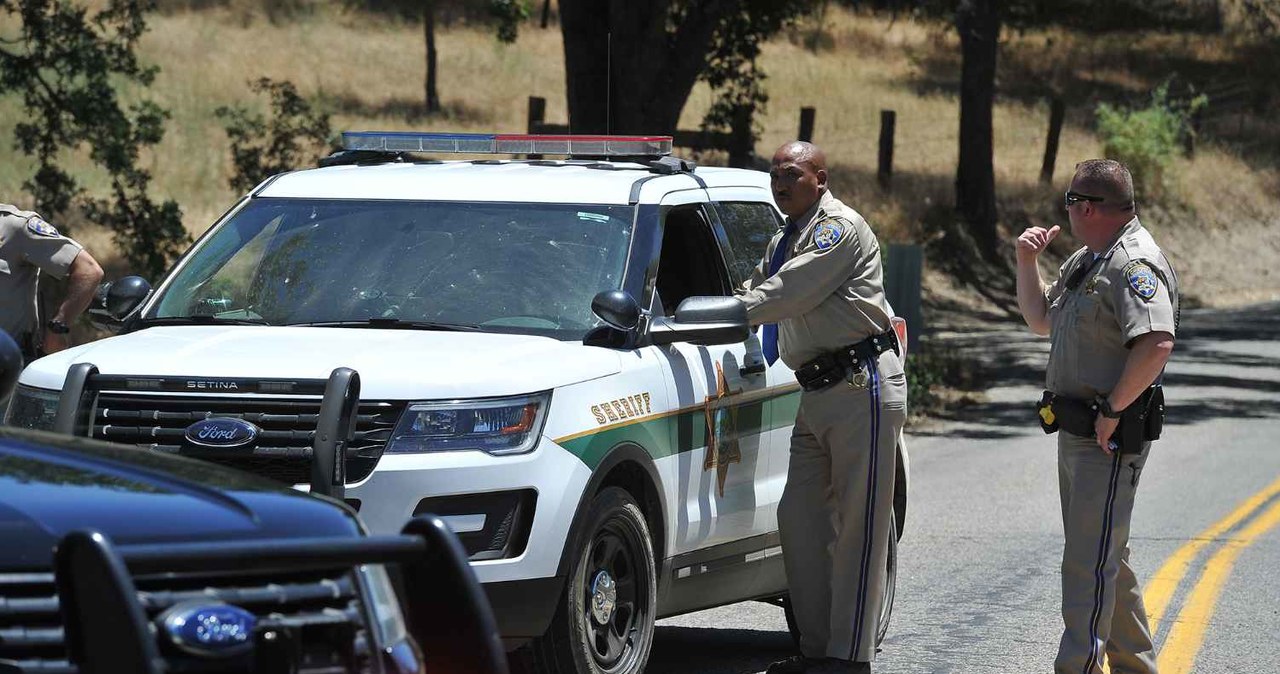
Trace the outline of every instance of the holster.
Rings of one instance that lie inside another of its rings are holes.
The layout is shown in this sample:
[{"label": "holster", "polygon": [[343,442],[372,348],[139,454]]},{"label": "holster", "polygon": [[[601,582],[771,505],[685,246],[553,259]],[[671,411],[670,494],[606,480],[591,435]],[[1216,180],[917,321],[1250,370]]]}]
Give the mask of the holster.
[{"label": "holster", "polygon": [[891,350],[898,354],[902,353],[895,331],[891,330],[873,335],[859,342],[819,356],[801,365],[795,372],[796,379],[804,390],[813,391],[825,389],[843,379],[850,368],[860,368],[864,361],[876,358],[882,353]]},{"label": "holster", "polygon": [[[1117,445],[1119,454],[1136,454],[1142,452],[1144,443],[1159,438],[1163,426],[1164,406],[1162,387],[1157,384],[1147,388],[1140,397],[1122,413],[1112,439]],[[1094,437],[1098,406],[1093,402],[1069,398],[1045,391],[1037,407],[1037,416],[1042,429],[1047,434],[1062,430],[1081,437]]]},{"label": "holster", "polygon": [[17,340],[23,359],[24,364],[29,364],[34,360],[44,355],[42,352],[43,346],[37,338],[37,332],[28,332],[21,334]]}]

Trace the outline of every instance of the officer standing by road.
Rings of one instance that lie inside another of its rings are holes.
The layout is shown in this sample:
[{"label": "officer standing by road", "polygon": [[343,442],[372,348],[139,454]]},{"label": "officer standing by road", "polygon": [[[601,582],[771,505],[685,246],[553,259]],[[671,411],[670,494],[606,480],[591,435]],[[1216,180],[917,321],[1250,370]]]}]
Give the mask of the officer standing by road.
[{"label": "officer standing by road", "polygon": [[1017,238],[1017,294],[1022,315],[1034,333],[1051,336],[1046,395],[1039,414],[1047,432],[1058,428],[1060,494],[1065,538],[1062,566],[1062,613],[1065,627],[1054,669],[1060,674],[1099,674],[1105,656],[1116,674],[1155,674],[1156,656],[1138,582],[1129,562],[1130,519],[1139,477],[1163,417],[1163,399],[1158,383],[1174,345],[1178,308],[1177,278],[1165,255],[1136,217],[1132,177],[1122,164],[1108,160],[1088,160],[1079,165],[1065,198],[1072,234],[1085,244],[1061,266],[1059,279],[1046,289],[1039,276],[1037,257],[1061,229],[1031,227]]},{"label": "officer standing by road", "polygon": [[[67,348],[70,323],[87,308],[103,275],[100,265],[76,242],[64,236],[35,213],[0,203],[0,327],[19,343],[25,362]],[[68,278],[66,296],[54,315],[41,324],[37,307],[38,278],[42,272],[58,278]]]},{"label": "officer standing by road", "polygon": [[874,656],[890,535],[897,439],[906,415],[906,381],[883,288],[880,247],[866,220],[829,193],[825,155],[809,142],[783,144],[773,157],[770,171],[774,200],[786,216],[786,227],[773,238],[742,295],[752,325],[764,324],[761,347],[771,365],[779,357],[794,370],[803,390],[791,442],[788,478],[777,513],[792,605],[801,636],[801,655],[771,665],[770,674],[805,672],[868,672]]}]

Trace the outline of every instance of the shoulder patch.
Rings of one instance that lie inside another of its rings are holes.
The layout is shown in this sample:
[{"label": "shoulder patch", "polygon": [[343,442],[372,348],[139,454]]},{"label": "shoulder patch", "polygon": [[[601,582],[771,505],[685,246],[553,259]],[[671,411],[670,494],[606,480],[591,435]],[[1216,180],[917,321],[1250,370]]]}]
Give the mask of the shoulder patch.
[{"label": "shoulder patch", "polygon": [[838,243],[841,239],[844,232],[842,227],[830,222],[824,222],[816,226],[814,231],[813,238],[815,245],[821,250],[829,249]]},{"label": "shoulder patch", "polygon": [[32,216],[27,221],[27,229],[31,232],[37,235],[47,237],[55,237],[59,236],[59,232],[51,225],[38,216]]},{"label": "shoulder patch", "polygon": [[1149,301],[1155,296],[1159,286],[1158,278],[1152,269],[1145,262],[1137,261],[1131,263],[1124,268],[1124,274],[1132,291],[1144,301]]}]

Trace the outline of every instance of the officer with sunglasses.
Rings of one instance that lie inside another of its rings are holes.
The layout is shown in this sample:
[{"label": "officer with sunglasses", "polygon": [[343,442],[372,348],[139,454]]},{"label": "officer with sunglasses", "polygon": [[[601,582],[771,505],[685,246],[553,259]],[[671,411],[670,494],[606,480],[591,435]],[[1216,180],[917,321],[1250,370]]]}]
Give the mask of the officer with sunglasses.
[{"label": "officer with sunglasses", "polygon": [[1158,383],[1174,345],[1178,312],[1178,280],[1166,256],[1137,218],[1131,174],[1122,164],[1109,160],[1090,160],[1079,164],[1065,199],[1072,234],[1085,245],[1062,264],[1057,280],[1046,287],[1039,275],[1038,256],[1060,232],[1060,227],[1027,229],[1016,241],[1018,304],[1032,332],[1052,337],[1045,396],[1039,415],[1046,432],[1057,431],[1060,493],[1065,540],[1062,562],[1062,614],[1065,626],[1054,668],[1060,674],[1100,674],[1105,657],[1114,674],[1155,674],[1156,658],[1140,587],[1129,561],[1130,520],[1139,478],[1164,411]]}]

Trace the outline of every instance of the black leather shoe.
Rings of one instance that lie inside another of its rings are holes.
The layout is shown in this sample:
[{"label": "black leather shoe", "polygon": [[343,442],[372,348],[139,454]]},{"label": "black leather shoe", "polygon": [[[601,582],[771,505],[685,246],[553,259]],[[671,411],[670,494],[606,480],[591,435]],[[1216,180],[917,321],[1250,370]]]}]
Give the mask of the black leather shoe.
[{"label": "black leather shoe", "polygon": [[810,658],[799,655],[795,655],[779,661],[775,662],[768,667],[765,674],[802,674],[806,672],[817,671],[812,668],[825,662],[823,658]]}]

